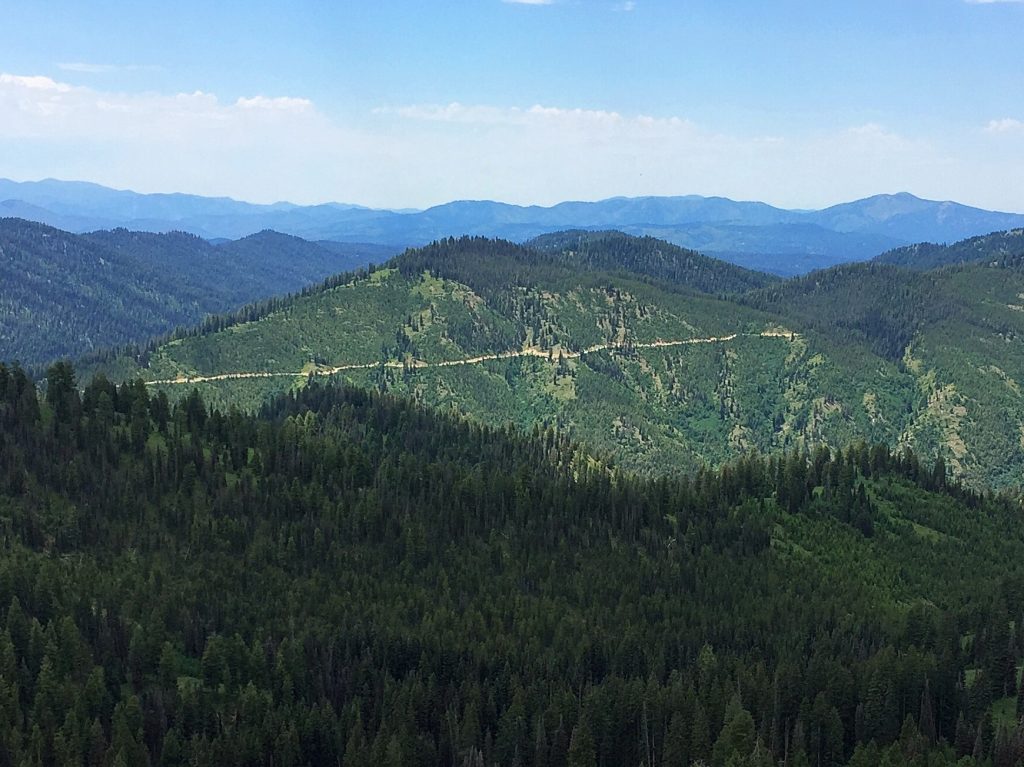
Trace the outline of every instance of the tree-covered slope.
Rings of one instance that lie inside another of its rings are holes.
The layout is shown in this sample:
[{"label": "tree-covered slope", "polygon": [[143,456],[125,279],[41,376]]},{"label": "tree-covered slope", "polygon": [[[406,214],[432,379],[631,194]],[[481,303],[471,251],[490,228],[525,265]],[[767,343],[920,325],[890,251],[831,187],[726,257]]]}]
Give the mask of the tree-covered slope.
[{"label": "tree-covered slope", "polygon": [[1018,339],[1024,338],[1024,271],[1015,259],[925,273],[879,264],[843,266],[736,295],[719,295],[716,286],[752,274],[696,259],[692,270],[653,257],[660,250],[642,239],[592,236],[585,250],[566,248],[565,234],[540,250],[481,238],[449,240],[408,252],[372,274],[343,277],[295,299],[275,302],[138,354],[106,361],[101,369],[117,379],[138,375],[175,397],[196,384],[211,401],[253,408],[272,395],[303,386],[310,376],[341,378],[357,385],[407,395],[432,406],[455,409],[487,423],[552,424],[599,452],[644,472],[722,463],[752,448],[767,452],[823,442],[835,446],[860,438],[911,446],[930,458],[942,456],[958,476],[979,486],[1012,487],[1024,483],[1024,352]]},{"label": "tree-covered slope", "polygon": [[774,276],[733,265],[649,236],[637,237],[614,231],[595,232],[572,230],[538,237],[525,243],[527,247],[558,256],[560,261],[569,267],[609,272],[622,271],[643,275],[674,284],[687,286],[706,293],[738,293],[765,286],[778,280]]},{"label": "tree-covered slope", "polygon": [[82,236],[135,261],[157,266],[169,281],[174,280],[187,289],[208,291],[208,301],[218,301],[234,308],[253,300],[290,292],[320,281],[333,274],[350,270],[368,263],[358,252],[346,252],[273,231],[263,231],[243,238],[214,245],[196,236],[180,232],[157,234],[116,229],[91,233]]},{"label": "tree-covered slope", "polygon": [[864,447],[768,460],[750,456],[717,472],[646,480],[610,470],[549,430],[530,438],[428,411],[407,401],[357,390],[312,386],[268,406],[260,416],[208,409],[195,393],[174,405],[141,385],[92,380],[80,396],[70,367],[50,371],[45,402],[20,371],[0,367],[0,754],[4,764],[197,765],[510,765],[557,767],[644,765],[1012,765],[1020,757],[1016,671],[1022,657],[1019,617],[1024,611],[1024,537],[1019,505],[969,493],[949,483],[942,466],[922,466],[912,453]]},{"label": "tree-covered slope", "polygon": [[942,455],[957,474],[981,485],[1020,486],[1024,480],[1024,401],[1019,381],[1024,380],[1024,272],[1020,259],[1008,258],[926,272],[915,272],[884,264],[853,265],[820,272],[747,295],[744,303],[779,316],[792,327],[802,327],[838,354],[857,355],[864,347],[893,362],[913,380],[912,407],[896,439],[928,455]]},{"label": "tree-covered slope", "polygon": [[927,270],[960,263],[989,260],[999,260],[1024,255],[1024,229],[1012,229],[967,239],[951,244],[920,243],[891,250],[876,257],[875,261],[920,270]]},{"label": "tree-covered slope", "polygon": [[167,290],[155,265],[140,264],[87,239],[44,226],[15,219],[1,219],[0,224],[0,329],[0,357],[29,364],[39,363],[66,355],[80,355],[91,350],[151,336],[201,317],[200,294]]},{"label": "tree-covered slope", "polygon": [[834,346],[864,345],[879,356],[895,361],[901,360],[907,346],[922,328],[948,314],[961,304],[959,298],[943,290],[934,276],[912,273],[889,265],[870,263],[839,266],[776,284],[740,297],[743,304],[776,314],[789,317],[805,328],[812,329]]},{"label": "tree-covered slope", "polygon": [[[828,347],[781,324],[775,315],[639,274],[600,272],[580,267],[575,254],[541,252],[498,241],[466,238],[407,252],[383,269],[274,306],[269,312],[182,337],[132,358],[122,357],[104,364],[108,374],[119,379],[138,375],[175,397],[196,384],[214,402],[256,407],[270,395],[304,385],[309,375],[339,377],[362,386],[406,394],[434,406],[457,409],[487,423],[554,424],[590,447],[634,467],[652,471],[722,462],[749,449],[771,451],[806,442],[844,443],[858,437],[882,440],[899,435],[916,395],[912,377],[891,361],[864,354],[833,354]],[[644,271],[648,261],[625,262]]]},{"label": "tree-covered slope", "polygon": [[226,312],[258,299],[293,291],[369,261],[357,252],[344,252],[269,231],[217,246],[195,236],[177,232],[162,234],[117,230],[75,235],[32,222],[0,218],[0,333],[0,358],[36,365],[63,356],[80,356],[92,350],[147,340],[182,325],[194,325],[206,315]]}]

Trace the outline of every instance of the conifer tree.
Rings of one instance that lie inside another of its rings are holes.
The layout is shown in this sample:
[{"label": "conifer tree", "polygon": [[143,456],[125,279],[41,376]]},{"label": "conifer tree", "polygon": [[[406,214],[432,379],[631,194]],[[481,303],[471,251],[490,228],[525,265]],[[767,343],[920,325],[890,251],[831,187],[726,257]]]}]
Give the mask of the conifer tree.
[{"label": "conifer tree", "polygon": [[709,761],[712,755],[710,732],[710,726],[705,708],[702,703],[698,700],[695,705],[690,737],[690,758],[694,760]]},{"label": "conifer tree", "polygon": [[734,757],[744,759],[752,753],[755,745],[755,727],[752,716],[744,707],[738,694],[734,694],[727,707],[722,729],[715,743],[713,751],[713,767],[726,767],[727,762]]},{"label": "conifer tree", "polygon": [[929,748],[936,742],[936,725],[933,711],[930,687],[928,679],[926,677],[921,698],[920,710],[918,719],[920,732]]},{"label": "conifer tree", "polygon": [[567,767],[594,767],[596,763],[596,756],[594,740],[590,727],[586,719],[582,717],[573,729],[568,750]]},{"label": "conifer tree", "polygon": [[688,723],[681,712],[677,711],[671,715],[670,722],[664,740],[664,748],[662,762],[665,767],[686,767],[690,764]]}]

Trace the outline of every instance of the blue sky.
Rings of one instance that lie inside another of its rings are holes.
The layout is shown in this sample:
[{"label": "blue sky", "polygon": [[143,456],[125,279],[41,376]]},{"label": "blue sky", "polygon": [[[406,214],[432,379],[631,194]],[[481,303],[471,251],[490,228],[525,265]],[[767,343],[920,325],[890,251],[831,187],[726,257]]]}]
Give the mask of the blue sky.
[{"label": "blue sky", "polygon": [[489,198],[527,204],[645,194],[717,194],[796,207],[817,207],[874,193],[899,191],[1024,212],[1024,70],[1019,51],[1024,31],[1024,2],[948,0],[824,2],[559,0],[526,3],[499,0],[259,3],[2,2],[0,12],[0,175],[22,180],[49,177],[81,179],[144,191],[184,191],[262,201],[346,201],[385,207],[420,207],[452,199]]}]

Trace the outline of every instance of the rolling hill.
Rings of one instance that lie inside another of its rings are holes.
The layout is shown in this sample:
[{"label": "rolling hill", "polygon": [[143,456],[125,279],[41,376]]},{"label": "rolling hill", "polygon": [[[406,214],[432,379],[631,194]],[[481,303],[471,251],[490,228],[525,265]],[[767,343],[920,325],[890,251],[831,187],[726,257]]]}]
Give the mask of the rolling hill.
[{"label": "rolling hill", "polygon": [[268,231],[215,246],[193,235],[177,232],[158,234],[120,229],[76,235],[30,221],[0,218],[0,282],[4,287],[0,300],[0,358],[32,365],[129,343],[140,343],[180,326],[194,325],[206,316],[230,311],[249,303],[317,283],[332,274],[384,258],[391,252],[378,246],[338,245],[324,246]]},{"label": "rolling hill", "polygon": [[364,387],[406,395],[431,406],[455,409],[487,424],[553,425],[615,462],[649,473],[721,463],[749,450],[768,452],[864,439],[912,447],[925,457],[942,456],[957,476],[977,485],[1012,487],[1024,481],[1024,348],[1024,271],[1016,263],[969,265],[937,273],[917,273],[884,264],[843,266],[783,282],[652,240],[613,233],[568,233],[538,239],[532,248],[481,238],[447,240],[406,253],[368,275],[347,277],[261,313],[250,313],[104,365],[108,375],[120,379],[139,376],[175,397],[197,388],[212,402],[256,407],[269,396],[301,387],[312,378],[339,378]]},{"label": "rolling hill", "polygon": [[526,248],[552,255],[559,265],[570,268],[612,272],[622,271],[678,285],[683,285],[705,293],[738,293],[772,284],[778,279],[763,272],[727,266],[721,261],[649,236],[635,237],[616,231],[571,230],[537,237],[525,243]]}]

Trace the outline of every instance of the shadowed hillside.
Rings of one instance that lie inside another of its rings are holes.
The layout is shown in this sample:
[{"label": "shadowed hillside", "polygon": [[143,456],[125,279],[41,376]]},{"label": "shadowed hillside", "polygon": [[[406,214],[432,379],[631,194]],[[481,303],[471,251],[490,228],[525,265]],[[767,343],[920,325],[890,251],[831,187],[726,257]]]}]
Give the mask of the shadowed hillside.
[{"label": "shadowed hillside", "polygon": [[157,234],[120,229],[77,235],[19,219],[0,219],[0,280],[4,287],[0,300],[0,359],[15,360],[31,365],[114,346],[142,342],[178,327],[196,324],[206,316],[232,310],[256,300],[301,289],[328,276],[387,257],[391,251],[372,246],[339,245],[327,247],[268,231],[216,246],[193,235],[177,232]]}]

